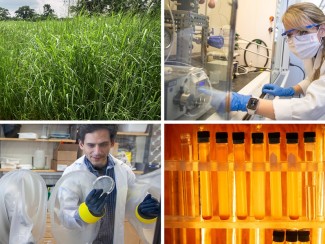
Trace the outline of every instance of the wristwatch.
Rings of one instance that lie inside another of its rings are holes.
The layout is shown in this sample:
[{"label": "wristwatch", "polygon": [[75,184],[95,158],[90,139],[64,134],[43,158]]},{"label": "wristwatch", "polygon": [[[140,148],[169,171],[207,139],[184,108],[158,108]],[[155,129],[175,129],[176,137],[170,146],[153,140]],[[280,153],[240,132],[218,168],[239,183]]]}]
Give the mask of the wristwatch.
[{"label": "wristwatch", "polygon": [[258,106],[259,100],[258,98],[253,98],[253,97],[249,99],[247,105],[246,104],[247,111],[249,115],[254,115],[256,111]]}]

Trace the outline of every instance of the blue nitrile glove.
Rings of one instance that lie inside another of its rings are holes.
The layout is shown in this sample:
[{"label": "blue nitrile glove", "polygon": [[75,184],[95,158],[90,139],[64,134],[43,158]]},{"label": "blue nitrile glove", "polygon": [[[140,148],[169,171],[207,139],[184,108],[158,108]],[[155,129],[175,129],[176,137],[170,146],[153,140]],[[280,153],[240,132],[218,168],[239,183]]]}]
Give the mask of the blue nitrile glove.
[{"label": "blue nitrile glove", "polygon": [[277,86],[279,85],[272,84],[265,84],[262,89],[262,93],[271,94],[269,95],[278,96],[292,96],[296,93],[295,92],[293,88],[294,87],[284,88]]},{"label": "blue nitrile glove", "polygon": [[145,219],[150,219],[158,217],[159,211],[159,202],[149,194],[144,198],[144,200],[139,204],[138,208],[138,212],[141,217]]},{"label": "blue nitrile glove", "polygon": [[93,189],[87,196],[85,202],[89,210],[93,215],[98,217],[103,215],[105,211],[105,206],[107,195],[107,193],[103,193],[103,189]]},{"label": "blue nitrile glove", "polygon": [[199,90],[198,91],[207,95],[211,96],[211,103],[210,101],[211,106],[215,109],[217,113],[224,113],[226,108],[226,99],[227,93],[223,91],[212,89],[208,89],[201,87],[197,89]]},{"label": "blue nitrile glove", "polygon": [[219,48],[222,48],[224,45],[224,40],[223,36],[210,36],[208,39],[208,44],[213,47],[221,49]]},{"label": "blue nitrile glove", "polygon": [[[215,108],[215,110],[219,113],[225,112],[226,110],[226,100],[227,94],[226,92],[212,89],[211,90],[203,88],[199,88],[198,91],[211,96],[211,106]],[[233,111],[247,111],[246,106],[248,102],[248,100],[252,97],[249,95],[242,95],[238,93],[232,92],[231,95],[230,110]]]},{"label": "blue nitrile glove", "polygon": [[251,95],[244,95],[234,92],[232,92],[231,101],[230,110],[233,111],[242,111],[246,112],[247,110],[246,106],[248,102],[248,101],[251,97]]}]

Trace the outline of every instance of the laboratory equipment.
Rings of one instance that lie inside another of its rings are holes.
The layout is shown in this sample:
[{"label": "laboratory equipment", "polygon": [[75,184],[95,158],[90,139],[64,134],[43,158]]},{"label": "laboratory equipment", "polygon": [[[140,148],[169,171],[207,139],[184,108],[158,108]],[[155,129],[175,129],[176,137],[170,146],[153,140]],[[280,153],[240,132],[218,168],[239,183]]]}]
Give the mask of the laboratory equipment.
[{"label": "laboratory equipment", "polygon": [[199,92],[197,88],[203,88],[210,89],[211,87],[208,76],[205,73],[201,68],[187,66],[165,65],[165,93],[166,91],[165,100],[165,115],[166,119],[170,120],[175,119],[191,119],[196,118],[203,115],[210,107],[210,96]]},{"label": "laboratory equipment", "polygon": [[272,244],[279,244],[284,243],[285,231],[283,230],[274,230],[273,233]]},{"label": "laboratory equipment", "polygon": [[[164,52],[165,64],[164,68],[165,78],[164,95],[165,99],[165,119],[170,120],[195,120],[200,119],[208,113],[215,113],[210,105],[210,97],[198,92],[196,88],[204,86],[210,89],[213,83],[214,88],[224,92],[230,91],[233,68],[234,64],[233,59],[234,34],[237,5],[237,0],[228,1],[224,0],[216,2],[212,0],[199,2],[194,0],[179,0],[173,1],[167,0],[165,4],[164,20],[165,24],[164,29]],[[222,9],[224,15],[230,17],[222,20],[223,22],[219,29],[218,33],[215,33],[215,28],[209,25],[209,18],[206,8],[215,9],[216,13]],[[208,51],[212,49],[220,49],[217,54],[208,55]],[[213,41],[218,40],[218,45],[208,46],[208,39],[211,38],[210,45]],[[223,118],[228,116],[227,108],[219,114]]]}]

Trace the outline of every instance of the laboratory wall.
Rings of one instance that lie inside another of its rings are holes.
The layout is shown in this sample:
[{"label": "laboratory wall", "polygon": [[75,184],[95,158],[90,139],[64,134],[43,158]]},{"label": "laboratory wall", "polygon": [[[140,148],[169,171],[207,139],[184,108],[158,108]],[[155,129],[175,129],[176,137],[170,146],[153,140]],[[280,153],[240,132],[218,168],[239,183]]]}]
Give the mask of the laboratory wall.
[{"label": "laboratory wall", "polygon": [[[256,39],[260,39],[266,43],[267,47],[272,48],[272,44],[274,32],[269,32],[269,28],[272,27],[273,29],[273,22],[270,22],[270,16],[274,16],[276,11],[276,7],[277,1],[273,0],[259,1],[261,0],[239,0],[238,3],[237,19],[236,26],[236,32],[240,37],[249,41]],[[244,65],[244,50],[236,50],[240,55],[235,59],[240,62],[238,64]],[[248,42],[242,40],[238,40],[238,45],[243,48],[247,47]],[[267,63],[270,65],[271,61]],[[265,59],[263,58],[263,64]],[[271,58],[271,51],[270,56]]]}]

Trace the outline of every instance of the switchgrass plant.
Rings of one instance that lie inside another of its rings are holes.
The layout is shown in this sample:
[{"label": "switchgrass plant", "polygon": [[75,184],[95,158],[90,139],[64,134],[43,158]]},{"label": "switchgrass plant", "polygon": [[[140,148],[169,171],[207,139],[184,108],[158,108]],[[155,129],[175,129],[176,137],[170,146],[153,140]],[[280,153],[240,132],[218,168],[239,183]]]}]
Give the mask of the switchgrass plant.
[{"label": "switchgrass plant", "polygon": [[108,16],[77,17],[67,20],[50,20],[38,22],[12,21],[0,22],[0,120],[6,120],[153,120],[159,120],[161,115],[160,100],[161,89],[160,76],[160,16],[141,14],[121,13]]}]

